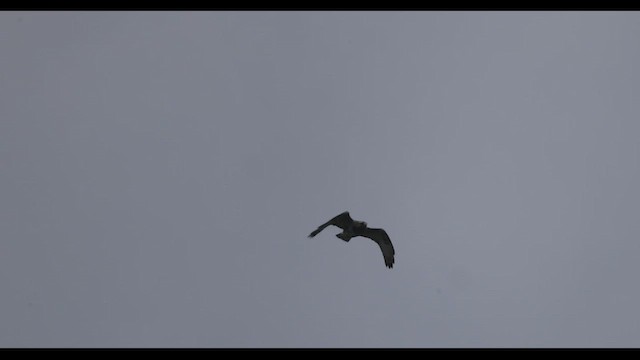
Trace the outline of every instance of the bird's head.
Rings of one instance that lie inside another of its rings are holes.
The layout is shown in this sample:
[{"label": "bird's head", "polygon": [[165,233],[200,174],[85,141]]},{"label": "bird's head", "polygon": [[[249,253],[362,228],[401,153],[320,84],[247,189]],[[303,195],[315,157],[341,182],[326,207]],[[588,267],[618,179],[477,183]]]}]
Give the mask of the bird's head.
[{"label": "bird's head", "polygon": [[362,227],[366,228],[367,227],[367,223],[363,221],[359,221],[358,223],[358,227]]}]

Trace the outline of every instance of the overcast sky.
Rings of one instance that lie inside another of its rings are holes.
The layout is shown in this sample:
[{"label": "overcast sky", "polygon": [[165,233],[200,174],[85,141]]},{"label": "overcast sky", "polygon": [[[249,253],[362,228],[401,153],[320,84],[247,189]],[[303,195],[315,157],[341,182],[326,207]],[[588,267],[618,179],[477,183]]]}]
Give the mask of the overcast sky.
[{"label": "overcast sky", "polygon": [[[640,146],[640,12],[444,12],[2,12],[0,20],[0,347],[640,347]],[[356,219],[387,230],[396,248],[396,266],[387,270],[378,245],[362,237],[346,243],[334,237],[340,230],[331,226],[311,240],[306,236],[319,225],[346,209]]]}]

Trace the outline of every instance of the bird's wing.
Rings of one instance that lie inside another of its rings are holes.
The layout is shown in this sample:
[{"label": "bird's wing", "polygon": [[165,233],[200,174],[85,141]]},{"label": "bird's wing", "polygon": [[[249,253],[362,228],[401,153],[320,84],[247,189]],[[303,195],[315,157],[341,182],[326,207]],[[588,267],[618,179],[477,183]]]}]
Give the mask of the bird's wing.
[{"label": "bird's wing", "polygon": [[353,221],[353,220],[350,216],[348,211],[346,211],[336,216],[327,222],[321,225],[308,236],[310,238],[316,235],[329,225],[333,225],[343,229],[347,228]]},{"label": "bird's wing", "polygon": [[388,268],[392,268],[394,263],[394,259],[395,251],[390,239],[387,233],[383,229],[371,228],[366,228],[362,234],[362,236],[369,238],[378,243],[382,252],[384,258],[385,264]]}]

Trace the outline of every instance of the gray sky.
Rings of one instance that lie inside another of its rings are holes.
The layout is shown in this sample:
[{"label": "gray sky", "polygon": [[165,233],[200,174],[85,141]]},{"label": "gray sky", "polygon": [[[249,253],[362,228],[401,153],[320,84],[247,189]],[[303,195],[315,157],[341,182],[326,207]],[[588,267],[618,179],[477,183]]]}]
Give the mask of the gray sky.
[{"label": "gray sky", "polygon": [[[639,150],[640,118],[640,13],[613,12],[0,12],[0,346],[41,347],[537,347],[640,346],[640,231]],[[335,237],[338,228],[329,228],[312,240],[306,237],[317,226],[346,209],[356,219],[387,230],[396,248],[396,267],[386,269],[378,245],[361,237],[347,244]]]}]

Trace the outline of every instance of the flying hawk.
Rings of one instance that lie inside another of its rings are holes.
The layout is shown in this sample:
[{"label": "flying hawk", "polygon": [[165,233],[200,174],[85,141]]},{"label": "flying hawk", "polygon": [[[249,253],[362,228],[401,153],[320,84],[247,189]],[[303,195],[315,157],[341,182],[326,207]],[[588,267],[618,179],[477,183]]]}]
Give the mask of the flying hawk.
[{"label": "flying hawk", "polygon": [[309,234],[308,238],[312,238],[329,225],[334,225],[344,230],[340,233],[335,235],[347,243],[353,237],[361,236],[369,238],[374,241],[379,245],[382,252],[385,264],[388,268],[392,268],[394,263],[394,257],[395,251],[388,235],[383,229],[373,228],[367,227],[367,223],[362,221],[356,221],[351,218],[348,211],[345,211],[320,226],[315,230]]}]

